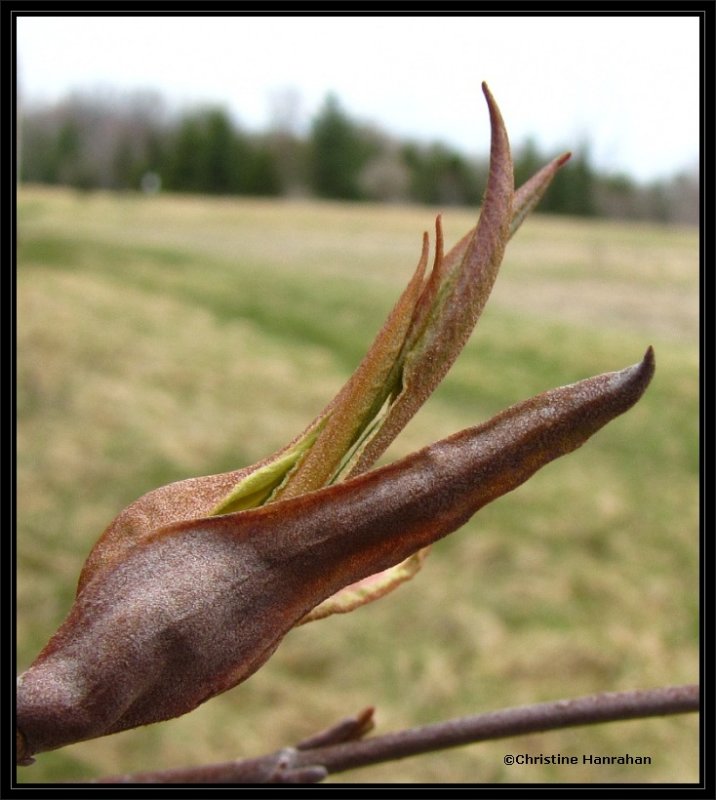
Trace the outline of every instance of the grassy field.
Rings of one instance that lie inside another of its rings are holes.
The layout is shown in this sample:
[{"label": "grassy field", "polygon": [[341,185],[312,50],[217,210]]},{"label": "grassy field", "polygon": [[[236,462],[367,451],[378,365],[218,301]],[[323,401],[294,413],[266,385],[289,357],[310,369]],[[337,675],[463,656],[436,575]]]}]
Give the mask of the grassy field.
[{"label": "grassy field", "polygon": [[[251,756],[284,746],[370,704],[376,706],[379,732],[515,705],[598,692],[698,681],[698,244],[695,230],[533,217],[511,242],[496,288],[474,335],[446,380],[386,455],[389,460],[472,424],[534,393],[638,361],[649,343],[655,347],[658,372],[643,401],[575,453],[548,466],[524,486],[481,511],[465,528],[437,545],[418,578],[376,604],[292,631],[269,663],[248,682],[179,719],[43,754],[19,775],[23,781],[51,782]],[[431,208],[103,195],[23,187],[19,194],[18,345],[19,670],[26,668],[69,610],[79,570],[93,542],[120,509],[147,490],[175,479],[227,470],[260,459],[302,430],[352,371],[417,262],[421,232],[434,224]],[[690,715],[582,728],[467,747],[334,776],[333,782],[690,782],[698,780],[698,720]],[[651,756],[651,766],[503,766],[505,753]],[[474,223],[474,211],[447,209],[443,218],[448,246]]]}]

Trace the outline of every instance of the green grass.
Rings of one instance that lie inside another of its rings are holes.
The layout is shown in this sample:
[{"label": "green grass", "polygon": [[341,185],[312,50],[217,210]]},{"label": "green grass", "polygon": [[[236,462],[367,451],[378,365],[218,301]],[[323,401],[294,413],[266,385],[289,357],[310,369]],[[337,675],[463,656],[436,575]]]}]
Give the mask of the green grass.
[{"label": "green grass", "polygon": [[[698,675],[698,243],[693,230],[534,217],[510,244],[501,276],[476,332],[450,374],[385,457],[392,459],[481,420],[533,393],[636,362],[650,343],[655,347],[658,373],[643,400],[577,452],[546,467],[522,488],[482,510],[465,528],[437,545],[419,577],[376,605],[293,630],[268,664],[247,682],[180,719],[42,754],[21,780],[47,782],[251,756],[285,745],[367,705],[375,705],[380,732],[476,712],[581,694],[697,681]],[[97,195],[23,188],[19,194],[18,335],[19,665],[26,668],[68,611],[79,571],[93,542],[119,510],[145,491],[172,480],[225,470],[258,460],[300,432],[353,370],[417,262],[421,232],[434,224],[429,208]],[[473,746],[333,776],[335,782],[690,782],[698,779],[698,726],[693,715],[584,728]],[[502,757],[506,752],[651,755],[651,767],[504,767]],[[473,225],[473,211],[452,209],[443,215],[448,244]]]}]

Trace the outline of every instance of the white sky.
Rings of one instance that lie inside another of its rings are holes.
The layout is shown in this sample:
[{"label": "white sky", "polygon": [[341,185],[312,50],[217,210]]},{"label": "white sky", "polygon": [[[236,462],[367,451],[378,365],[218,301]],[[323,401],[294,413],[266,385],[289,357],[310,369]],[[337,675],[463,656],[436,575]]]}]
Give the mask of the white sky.
[{"label": "white sky", "polygon": [[243,126],[255,131],[269,126],[277,98],[290,91],[299,99],[298,118],[304,127],[330,90],[336,93],[346,111],[356,120],[371,122],[399,137],[445,141],[467,154],[486,154],[489,140],[488,119],[479,84],[485,79],[499,103],[515,148],[531,134],[550,155],[566,148],[575,151],[588,139],[594,162],[602,169],[625,172],[643,181],[697,165],[699,141],[699,20],[695,17],[530,17],[514,14],[503,17],[224,17],[212,16],[190,17],[20,17],[17,21],[18,72],[21,95],[29,101],[59,99],[73,89],[155,89],[172,105],[211,101],[224,105]]}]

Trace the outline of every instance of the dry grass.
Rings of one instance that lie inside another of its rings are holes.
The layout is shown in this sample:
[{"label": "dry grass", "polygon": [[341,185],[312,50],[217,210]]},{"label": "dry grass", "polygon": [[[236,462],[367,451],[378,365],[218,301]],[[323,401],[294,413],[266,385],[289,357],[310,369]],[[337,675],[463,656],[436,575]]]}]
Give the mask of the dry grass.
[{"label": "dry grass", "polygon": [[[692,682],[698,678],[698,270],[695,232],[535,217],[516,237],[481,325],[449,377],[391,450],[392,458],[478,421],[532,393],[636,361],[651,342],[657,353],[657,377],[643,401],[577,453],[550,466],[518,491],[483,510],[469,525],[437,546],[419,578],[374,606],[292,631],[270,662],[245,684],[177,720],[44,754],[20,777],[41,782],[226,759],[278,748],[366,705],[375,705],[381,731],[524,703],[594,692]],[[19,666],[24,669],[67,613],[83,558],[103,528],[124,505],[154,486],[191,475],[220,471],[257,460],[300,431],[349,374],[416,263],[421,231],[433,225],[430,209],[97,195],[23,188],[20,196],[18,460]],[[698,779],[697,719],[678,717],[616,724],[470,747],[336,776],[332,780],[408,782],[689,782]],[[501,762],[505,752],[651,755],[650,767],[509,767]],[[445,212],[446,241],[453,241],[473,224],[472,211]]]}]

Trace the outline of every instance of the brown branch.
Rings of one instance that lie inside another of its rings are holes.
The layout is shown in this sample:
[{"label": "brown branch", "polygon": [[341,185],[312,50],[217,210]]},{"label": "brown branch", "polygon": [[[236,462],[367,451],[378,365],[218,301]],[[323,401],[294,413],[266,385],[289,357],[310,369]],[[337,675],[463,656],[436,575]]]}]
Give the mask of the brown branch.
[{"label": "brown branch", "polygon": [[360,739],[372,726],[372,709],[368,709],[304,741],[297,748],[289,748],[258,758],[202,766],[108,777],[96,781],[100,783],[309,783],[320,781],[329,774],[472,743],[584,725],[693,712],[699,710],[699,688],[696,684],[652,689],[607,693],[543,703],[460,718],[366,739]]}]

